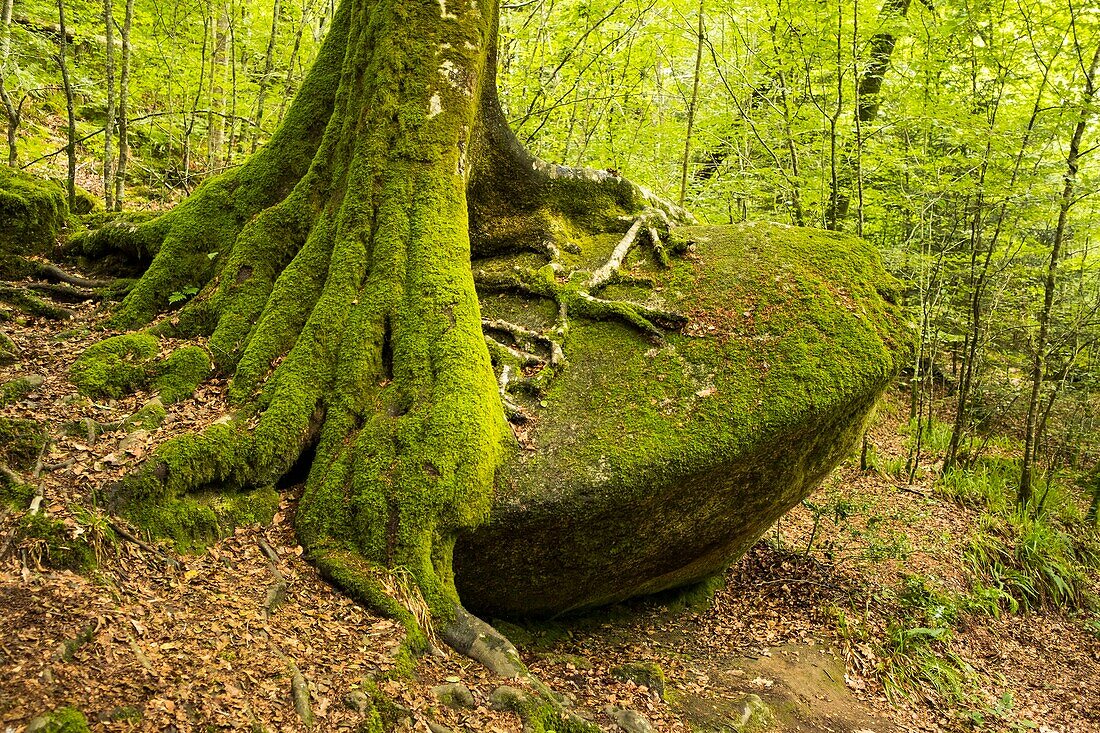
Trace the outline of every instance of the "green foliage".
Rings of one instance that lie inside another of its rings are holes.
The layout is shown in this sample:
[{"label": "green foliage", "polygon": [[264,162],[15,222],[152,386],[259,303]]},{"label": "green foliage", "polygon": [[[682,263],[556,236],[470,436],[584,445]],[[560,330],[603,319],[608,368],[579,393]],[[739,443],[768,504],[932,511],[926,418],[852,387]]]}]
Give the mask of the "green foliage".
[{"label": "green foliage", "polygon": [[976,462],[971,468],[954,470],[942,477],[936,489],[961,503],[979,510],[977,522],[964,550],[964,558],[973,574],[974,594],[978,606],[1000,605],[1012,612],[1033,610],[1043,607],[1090,608],[1097,602],[1092,596],[1090,576],[1100,569],[1100,551],[1095,538],[1081,524],[1081,516],[1074,500],[1059,483],[1040,484],[1036,493],[1046,501],[1040,512],[1018,510],[1015,503],[1015,491],[1019,473],[1018,461],[988,456]]}]

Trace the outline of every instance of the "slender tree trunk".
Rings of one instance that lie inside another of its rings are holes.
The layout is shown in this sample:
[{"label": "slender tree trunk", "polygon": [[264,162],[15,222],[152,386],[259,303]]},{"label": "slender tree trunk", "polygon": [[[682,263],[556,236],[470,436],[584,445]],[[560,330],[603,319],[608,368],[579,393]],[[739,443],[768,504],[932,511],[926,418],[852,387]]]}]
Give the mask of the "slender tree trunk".
[{"label": "slender tree trunk", "polygon": [[103,0],[103,13],[106,48],[105,63],[107,99],[106,104],[106,116],[104,134],[103,181],[104,199],[107,210],[114,210],[114,169],[115,165],[114,132],[116,121],[115,75],[114,21],[113,12],[113,0]]},{"label": "slender tree trunk", "polygon": [[237,36],[237,17],[236,12],[231,5],[228,28],[229,32],[229,52],[227,60],[230,77],[230,102],[228,110],[228,140],[225,151],[224,164],[227,168],[234,159],[238,125],[237,113],[238,89],[237,73],[238,69]]},{"label": "slender tree trunk", "polygon": [[[274,0],[272,22],[265,54],[263,73],[260,79],[257,97],[257,103],[250,149],[253,153],[257,149],[259,142],[262,126],[266,96],[272,80],[274,65],[274,54],[278,35],[279,17],[281,10],[281,0]],[[295,51],[298,45],[296,40]]]},{"label": "slender tree trunk", "polygon": [[16,167],[18,161],[17,132],[20,121],[20,113],[6,86],[9,73],[12,16],[13,8],[13,0],[3,0],[2,10],[0,10],[0,100],[4,107],[7,123],[6,128],[8,153],[7,158],[9,166]]},{"label": "slender tree trunk", "polygon": [[692,94],[688,105],[679,195],[679,205],[683,206],[686,196],[690,162],[692,137],[700,84],[703,47],[705,40],[704,32],[705,12],[705,0],[700,0],[698,11],[697,39]]},{"label": "slender tree trunk", "polygon": [[1069,212],[1074,202],[1074,189],[1078,171],[1082,139],[1093,113],[1092,105],[1095,92],[1095,76],[1100,60],[1100,44],[1097,45],[1084,79],[1084,88],[1078,118],[1071,140],[1066,162],[1066,171],[1056,227],[1045,279],[1043,304],[1038,316],[1038,332],[1035,343],[1030,373],[1031,389],[1025,428],[1025,439],[1020,482],[1017,494],[1017,503],[1021,508],[1029,505],[1033,495],[1034,458],[1041,401],[1041,393],[1046,365],[1047,351],[1052,310],[1063,243],[1066,232]]},{"label": "slender tree trunk", "polygon": [[119,84],[118,131],[118,163],[115,179],[114,210],[121,212],[125,193],[125,180],[129,156],[129,129],[127,117],[129,113],[129,85],[132,49],[131,34],[134,11],[134,0],[126,0],[125,12],[122,33],[122,54]]},{"label": "slender tree trunk", "polygon": [[[870,60],[858,80],[856,94],[858,101],[855,120],[861,131],[877,117],[881,102],[881,91],[898,40],[891,26],[900,18],[905,18],[912,0],[884,0],[879,15],[879,23],[884,28],[872,37],[870,43]],[[830,198],[825,218],[828,228],[837,229],[847,217],[851,199],[847,192],[850,184],[851,172],[848,166],[842,166],[838,177],[833,186],[833,194]]]},{"label": "slender tree trunk", "polygon": [[67,32],[64,7],[64,0],[57,0],[60,33],[59,50],[57,59],[61,72],[64,92],[66,100],[67,122],[67,141],[66,145],[67,167],[66,189],[68,205],[70,209],[74,208],[75,202],[76,156],[76,130],[74,92],[71,84],[68,66],[67,53]]}]

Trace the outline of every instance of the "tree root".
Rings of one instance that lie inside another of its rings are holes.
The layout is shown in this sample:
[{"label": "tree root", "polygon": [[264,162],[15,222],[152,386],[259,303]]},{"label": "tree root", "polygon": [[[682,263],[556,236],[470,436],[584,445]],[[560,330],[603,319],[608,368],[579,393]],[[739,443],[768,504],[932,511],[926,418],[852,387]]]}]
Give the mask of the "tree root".
[{"label": "tree root", "polygon": [[278,565],[279,557],[263,537],[258,537],[257,541],[260,548],[269,561],[269,568],[275,577],[275,581],[268,589],[264,605],[265,618],[269,618],[274,612],[286,599],[287,583],[285,575],[279,570]]},{"label": "tree root", "polygon": [[6,303],[18,310],[27,314],[52,320],[66,320],[72,317],[72,311],[46,302],[31,294],[24,288],[8,284],[0,284],[0,302]]},{"label": "tree root", "polygon": [[[492,360],[499,370],[498,383],[506,414],[510,422],[521,423],[529,419],[526,411],[511,396],[511,390],[520,389],[538,396],[542,394],[555,374],[565,366],[564,343],[568,334],[570,316],[599,320],[617,320],[634,328],[658,344],[663,340],[663,328],[676,329],[684,326],[688,319],[681,314],[631,301],[600,298],[594,294],[612,284],[651,284],[647,279],[623,273],[622,268],[627,257],[645,233],[659,263],[669,267],[669,252],[663,243],[658,228],[668,229],[673,225],[665,208],[649,207],[637,216],[603,265],[589,273],[574,270],[562,283],[560,277],[565,268],[560,259],[560,250],[551,244],[546,249],[552,259],[545,267],[538,269],[517,267],[510,271],[490,273],[480,270],[475,273],[475,281],[482,290],[517,292],[554,301],[558,306],[558,317],[553,327],[542,333],[501,319],[482,319],[482,327]],[[533,376],[514,376],[511,368],[535,370]],[[496,335],[507,337],[512,343],[499,340]]]},{"label": "tree root", "polygon": [[102,295],[91,290],[79,288],[67,284],[47,283],[29,283],[25,287],[29,290],[42,294],[58,302],[73,303],[82,303],[88,301],[98,301],[103,299]]},{"label": "tree root", "polygon": [[68,284],[79,288],[92,289],[109,287],[114,281],[90,279],[71,274],[50,263],[41,263],[35,262],[34,275],[42,279],[52,282]]}]

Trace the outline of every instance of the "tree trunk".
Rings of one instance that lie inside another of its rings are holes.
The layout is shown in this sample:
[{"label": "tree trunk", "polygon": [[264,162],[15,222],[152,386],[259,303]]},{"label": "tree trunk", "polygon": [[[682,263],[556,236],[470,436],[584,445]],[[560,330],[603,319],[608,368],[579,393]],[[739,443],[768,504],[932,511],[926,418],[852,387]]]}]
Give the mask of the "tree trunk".
[{"label": "tree trunk", "polygon": [[106,49],[105,60],[106,83],[107,89],[106,116],[104,134],[103,183],[105,206],[108,211],[114,209],[114,131],[116,120],[115,77],[114,21],[113,12],[113,0],[103,0],[103,11]]},{"label": "tree trunk", "polygon": [[75,200],[76,152],[76,128],[74,94],[71,84],[68,67],[67,52],[68,39],[65,19],[64,0],[57,0],[60,33],[59,50],[57,59],[61,72],[64,92],[66,100],[67,120],[67,141],[66,145],[67,167],[66,189],[67,195],[67,202],[70,210],[74,208]]},{"label": "tree trunk", "polygon": [[[244,164],[210,180],[179,207],[144,225],[103,230],[83,243],[88,250],[121,236],[157,255],[113,318],[115,327],[139,327],[167,308],[171,292],[198,286],[202,291],[158,329],[182,335],[209,333],[208,347],[218,369],[229,376],[232,417],[197,434],[172,440],[112,491],[114,504],[136,520],[171,525],[199,490],[231,491],[271,485],[307,455],[310,471],[295,519],[299,539],[321,571],[358,599],[407,620],[411,615],[386,589],[387,577],[425,601],[453,645],[474,644],[454,587],[450,557],[457,532],[486,519],[496,465],[515,443],[504,416],[509,397],[492,369],[470,260],[472,245],[484,253],[541,244],[553,262],[520,284],[558,301],[562,321],[545,342],[566,338],[569,316],[617,318],[650,334],[661,314],[636,304],[601,300],[588,293],[611,276],[601,267],[580,290],[544,273],[557,269],[555,235],[571,223],[601,231],[622,227],[621,217],[663,206],[658,218],[685,214],[613,174],[548,165],[527,154],[508,127],[495,94],[496,5],[385,0],[343,0],[315,63],[274,137]],[[550,349],[544,369],[562,368],[560,345]]]},{"label": "tree trunk", "polygon": [[688,104],[679,195],[679,205],[683,206],[686,198],[688,177],[689,173],[693,128],[699,92],[702,56],[705,39],[704,32],[705,0],[700,0],[698,11],[695,66],[694,71],[692,93]]},{"label": "tree trunk", "polygon": [[126,0],[126,5],[122,33],[122,54],[119,84],[118,119],[118,162],[115,177],[114,210],[121,211],[125,192],[125,179],[129,155],[128,121],[129,83],[132,50],[131,33],[134,10],[134,0]]},{"label": "tree trunk", "polygon": [[7,120],[6,133],[7,131],[8,165],[14,168],[18,163],[17,132],[20,121],[20,114],[6,86],[6,82],[9,75],[11,29],[13,6],[13,0],[3,0],[2,12],[0,10],[0,103],[3,104]]},{"label": "tree trunk", "polygon": [[265,55],[263,74],[260,79],[257,100],[256,112],[251,143],[251,152],[255,152],[258,146],[262,127],[266,94],[271,82],[274,65],[274,54],[278,33],[279,16],[281,8],[281,0],[274,0],[272,24]]},{"label": "tree trunk", "polygon": [[1100,60],[1100,44],[1094,52],[1084,80],[1084,90],[1077,123],[1072,136],[1066,162],[1067,166],[1057,222],[1044,284],[1044,300],[1039,315],[1039,327],[1031,364],[1031,390],[1026,421],[1024,446],[1020,482],[1017,493],[1017,505],[1024,508],[1032,501],[1033,489],[1034,455],[1036,451],[1037,432],[1041,405],[1041,392],[1046,366],[1046,357],[1054,295],[1069,211],[1074,202],[1074,188],[1078,170],[1082,139],[1093,112],[1092,103],[1095,93],[1094,80]]},{"label": "tree trunk", "polygon": [[[890,65],[897,38],[890,26],[896,19],[905,17],[912,0],[885,0],[880,10],[879,19],[884,29],[872,36],[870,43],[870,60],[863,72],[859,77],[856,90],[857,105],[855,123],[862,137],[862,127],[872,122],[877,115],[881,102],[881,89]],[[852,172],[849,166],[843,166],[834,182],[831,198],[825,214],[828,229],[840,229],[851,205],[848,191]]]}]

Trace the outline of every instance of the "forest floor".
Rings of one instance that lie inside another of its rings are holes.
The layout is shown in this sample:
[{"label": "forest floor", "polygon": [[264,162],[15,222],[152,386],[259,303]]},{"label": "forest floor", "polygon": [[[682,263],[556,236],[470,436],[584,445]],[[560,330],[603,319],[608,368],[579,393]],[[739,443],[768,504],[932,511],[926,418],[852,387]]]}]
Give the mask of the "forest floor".
[{"label": "forest floor", "polygon": [[[182,556],[116,530],[124,525],[95,507],[92,490],[118,478],[165,438],[210,424],[224,413],[224,383],[208,381],[192,399],[169,407],[166,421],[153,430],[70,436],[61,426],[85,416],[103,424],[123,420],[152,395],[96,403],[79,397],[66,375],[85,346],[104,337],[101,311],[85,302],[68,322],[31,319],[5,327],[24,358],[0,369],[0,383],[33,373],[44,377],[42,384],[0,410],[2,416],[34,419],[50,427],[52,442],[36,466],[44,514],[61,522],[69,536],[94,548],[98,566],[87,574],[51,569],[47,542],[14,533],[27,511],[0,505],[0,731],[23,731],[35,717],[67,705],[83,712],[94,730],[303,730],[291,687],[307,684],[315,731],[355,730],[363,721],[355,693],[371,679],[405,711],[407,730],[427,731],[429,720],[457,731],[512,732],[523,727],[516,714],[492,710],[488,696],[500,683],[477,664],[452,653],[420,658],[413,677],[398,675],[393,654],[403,640],[400,627],[355,605],[331,587],[303,560],[292,530],[297,488],[287,486],[273,526],[241,528],[200,555]],[[706,603],[688,594],[624,605],[584,618],[525,627],[502,625],[538,676],[569,698],[576,712],[616,731],[610,711],[626,707],[642,713],[657,731],[730,731],[755,716],[771,720],[765,730],[897,731],[996,730],[1100,731],[1100,627],[1094,617],[1056,612],[962,614],[944,634],[917,625],[900,600],[915,585],[966,591],[968,576],[961,549],[979,514],[936,493],[931,463],[909,485],[884,472],[859,470],[858,459],[843,466],[726,574],[724,586]],[[888,399],[870,436],[880,466],[904,457],[908,445]],[[473,705],[454,709],[439,703],[432,687],[457,683],[470,689]],[[898,644],[926,632],[933,638],[926,644]],[[268,613],[269,601],[277,591],[286,598]]]}]

